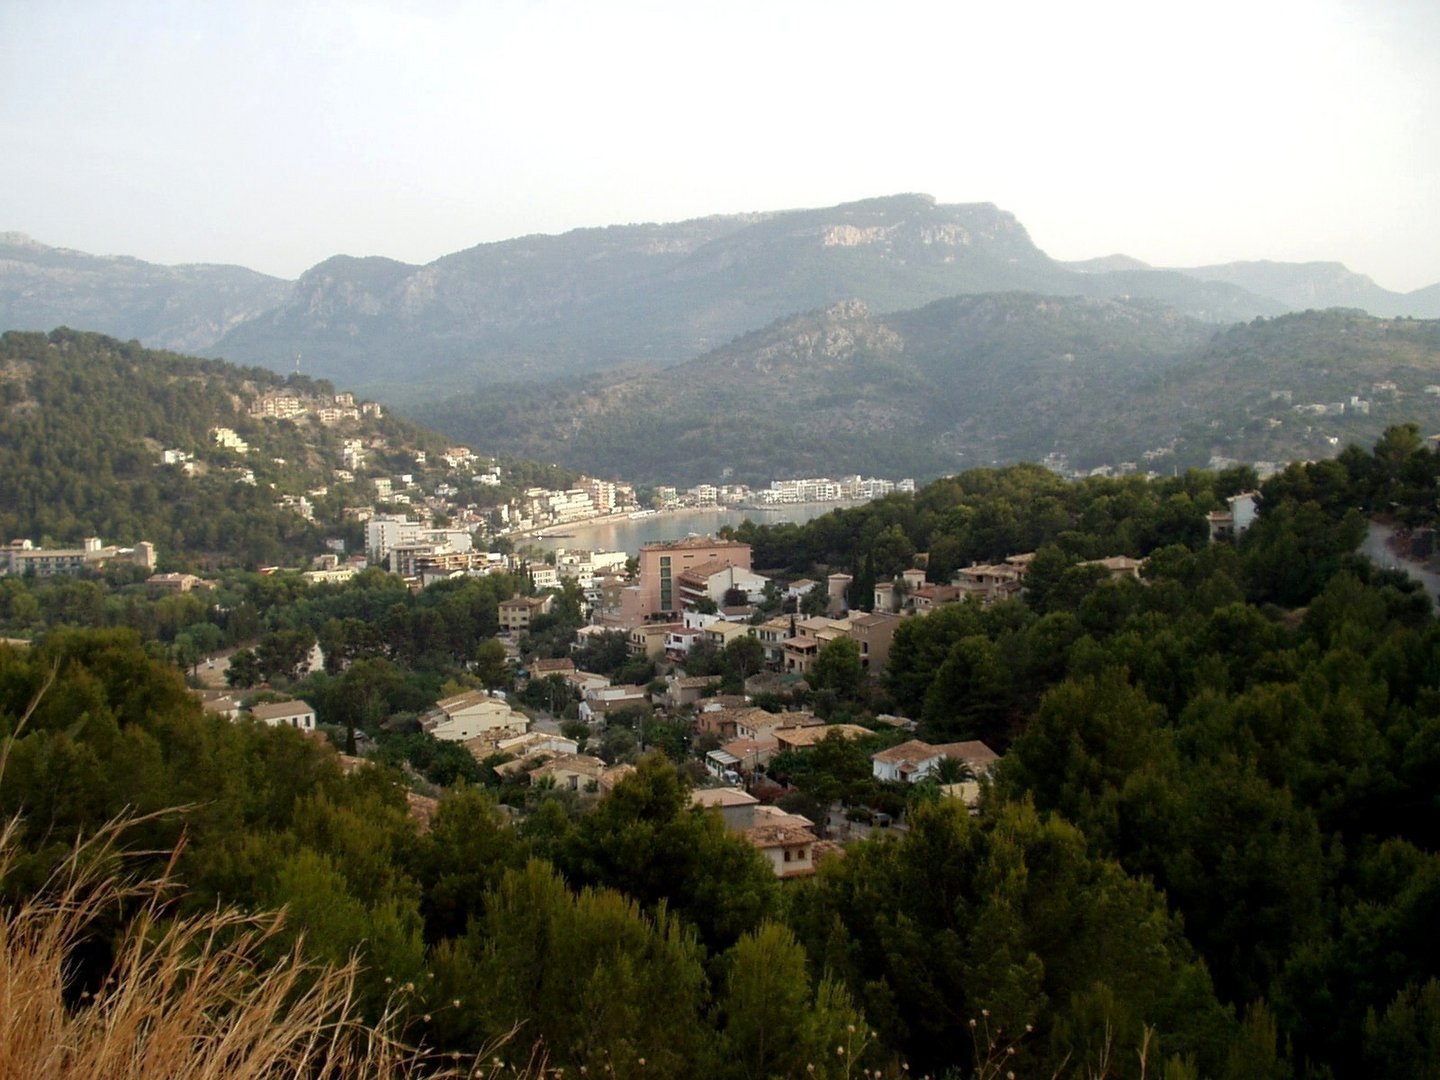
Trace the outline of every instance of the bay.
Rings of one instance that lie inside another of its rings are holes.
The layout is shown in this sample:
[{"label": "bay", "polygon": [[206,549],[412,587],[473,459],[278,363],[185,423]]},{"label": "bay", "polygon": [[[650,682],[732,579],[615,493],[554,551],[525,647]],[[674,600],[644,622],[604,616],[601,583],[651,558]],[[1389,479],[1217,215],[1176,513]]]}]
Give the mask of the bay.
[{"label": "bay", "polygon": [[758,524],[803,523],[829,512],[859,504],[848,503],[808,503],[788,504],[767,510],[716,508],[671,510],[633,519],[622,517],[597,522],[550,527],[544,536],[516,538],[517,549],[532,546],[547,550],[623,551],[634,556],[644,544],[677,540],[692,535],[713,535],[725,525],[738,526],[747,518]]}]

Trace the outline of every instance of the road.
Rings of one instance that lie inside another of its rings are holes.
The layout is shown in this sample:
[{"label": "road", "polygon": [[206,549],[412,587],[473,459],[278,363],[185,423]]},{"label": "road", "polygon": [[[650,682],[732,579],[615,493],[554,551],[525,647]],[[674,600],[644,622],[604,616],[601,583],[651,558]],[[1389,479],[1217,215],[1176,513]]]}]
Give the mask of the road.
[{"label": "road", "polygon": [[1399,558],[1388,548],[1388,541],[1395,531],[1391,526],[1372,521],[1368,523],[1367,535],[1360,548],[1360,553],[1369,557],[1376,565],[1386,569],[1398,569],[1422,584],[1432,600],[1440,604],[1440,575],[1413,560]]}]

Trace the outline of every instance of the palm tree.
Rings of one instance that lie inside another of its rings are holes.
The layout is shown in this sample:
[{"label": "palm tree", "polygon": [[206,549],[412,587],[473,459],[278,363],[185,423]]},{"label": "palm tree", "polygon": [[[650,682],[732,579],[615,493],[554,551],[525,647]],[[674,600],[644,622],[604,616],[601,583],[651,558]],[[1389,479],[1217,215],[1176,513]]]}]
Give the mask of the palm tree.
[{"label": "palm tree", "polygon": [[949,785],[974,780],[975,776],[973,771],[969,764],[962,759],[945,756],[939,759],[928,774],[941,785]]}]

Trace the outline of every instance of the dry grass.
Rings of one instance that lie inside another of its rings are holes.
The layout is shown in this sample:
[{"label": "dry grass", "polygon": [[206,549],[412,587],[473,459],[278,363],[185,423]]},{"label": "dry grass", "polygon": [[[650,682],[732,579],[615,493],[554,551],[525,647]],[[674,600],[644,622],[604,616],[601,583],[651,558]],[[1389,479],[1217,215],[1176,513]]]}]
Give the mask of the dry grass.
[{"label": "dry grass", "polygon": [[[306,963],[299,943],[271,962],[281,915],[256,916],[225,909],[191,917],[171,917],[165,910],[176,889],[168,878],[131,884],[115,869],[122,863],[119,841],[129,823],[113,823],[73,848],[38,894],[12,907],[0,907],[0,1076],[44,1080],[273,1080],[300,1076],[317,1080],[393,1080],[444,1076],[489,1077],[499,1072],[490,1053],[472,1059],[444,1058],[443,1066],[392,1038],[396,1016],[371,1027],[359,1020],[354,997],[356,964],[335,968]],[[94,993],[74,986],[76,950],[96,933],[97,924],[119,912],[130,913],[109,974]],[[0,828],[0,881],[7,877],[16,857],[16,822]],[[503,1069],[508,1076],[541,1076],[544,1056],[537,1053],[528,1067]]]},{"label": "dry grass", "polygon": [[[129,885],[115,871],[124,823],[116,823],[74,847],[38,895],[0,912],[0,1076],[43,1078],[241,1080],[303,1075],[321,1080],[405,1075],[408,1055],[380,1032],[357,1022],[353,1001],[354,965],[336,969],[306,965],[297,946],[276,963],[261,962],[261,952],[279,930],[279,916],[254,917],[225,909],[190,918],[166,918],[164,901],[174,890],[165,879]],[[102,919],[121,910],[135,911],[115,949],[114,967],[96,992],[75,993],[72,958]],[[16,825],[12,821],[0,834],[0,879],[13,864]]]},{"label": "dry grass", "polygon": [[[476,1055],[436,1055],[407,1047],[394,1036],[400,1017],[392,1009],[375,1025],[364,1024],[354,999],[358,962],[336,967],[306,962],[300,940],[273,959],[283,916],[222,909],[191,917],[174,917],[168,910],[181,889],[172,877],[175,852],[165,875],[137,882],[125,874],[124,835],[145,817],[111,821],[90,837],[77,840],[41,889],[28,899],[0,907],[0,1078],[37,1080],[271,1080],[438,1080],[442,1078],[539,1080],[549,1072],[543,1047],[534,1047],[523,1064],[502,1066],[498,1057],[508,1038]],[[76,957],[107,922],[124,926],[113,946],[114,963],[95,990],[79,988]],[[0,783],[15,742],[55,680],[58,668],[53,668],[26,710],[0,744]],[[19,817],[0,825],[0,886],[9,880],[19,855]]]}]

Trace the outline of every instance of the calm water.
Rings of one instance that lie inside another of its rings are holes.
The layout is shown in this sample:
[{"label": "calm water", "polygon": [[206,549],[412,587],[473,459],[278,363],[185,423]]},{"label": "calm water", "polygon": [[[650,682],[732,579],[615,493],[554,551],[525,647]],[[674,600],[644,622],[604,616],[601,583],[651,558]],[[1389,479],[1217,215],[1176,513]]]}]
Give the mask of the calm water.
[{"label": "calm water", "polygon": [[546,550],[563,549],[621,551],[635,555],[643,544],[681,539],[692,534],[712,535],[725,525],[739,526],[747,517],[759,524],[773,524],[785,522],[803,523],[840,507],[857,505],[853,503],[807,503],[788,505],[767,511],[716,509],[671,511],[633,520],[625,518],[592,525],[555,526],[548,532],[573,534],[567,537],[517,539],[517,546],[533,544]]}]

